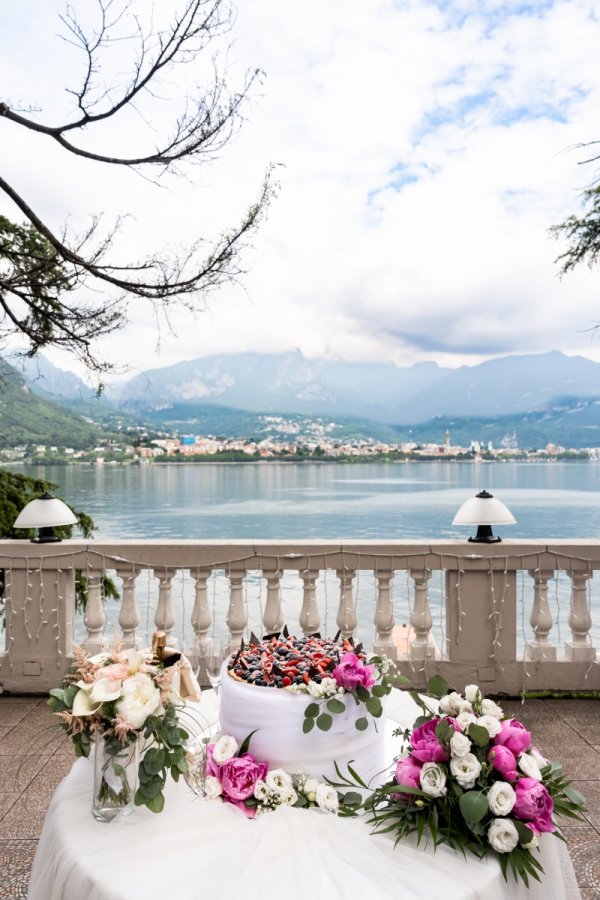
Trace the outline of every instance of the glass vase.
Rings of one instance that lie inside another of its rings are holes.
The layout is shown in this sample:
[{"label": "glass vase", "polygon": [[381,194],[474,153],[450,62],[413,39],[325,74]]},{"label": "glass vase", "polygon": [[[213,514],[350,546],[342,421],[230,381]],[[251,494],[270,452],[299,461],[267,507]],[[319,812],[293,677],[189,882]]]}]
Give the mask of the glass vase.
[{"label": "glass vase", "polygon": [[139,747],[137,739],[125,745],[99,737],[95,739],[94,758],[94,777],[92,815],[100,822],[110,822],[118,816],[127,815],[133,811],[135,794],[138,786]]}]

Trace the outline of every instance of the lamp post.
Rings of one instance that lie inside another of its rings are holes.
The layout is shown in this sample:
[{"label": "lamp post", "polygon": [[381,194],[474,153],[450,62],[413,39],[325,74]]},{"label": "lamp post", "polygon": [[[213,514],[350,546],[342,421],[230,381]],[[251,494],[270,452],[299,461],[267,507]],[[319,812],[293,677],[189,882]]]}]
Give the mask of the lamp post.
[{"label": "lamp post", "polygon": [[484,489],[468,500],[460,507],[453,520],[453,525],[478,525],[476,535],[467,539],[471,542],[486,543],[494,543],[502,541],[500,537],[494,537],[491,526],[497,524],[514,524],[516,520],[506,505]]},{"label": "lamp post", "polygon": [[39,543],[58,542],[62,539],[54,533],[54,527],[76,524],[77,518],[69,507],[61,500],[46,492],[40,497],[31,501],[22,509],[14,523],[14,528],[28,529],[33,528],[37,531],[36,537],[32,538],[32,542]]}]

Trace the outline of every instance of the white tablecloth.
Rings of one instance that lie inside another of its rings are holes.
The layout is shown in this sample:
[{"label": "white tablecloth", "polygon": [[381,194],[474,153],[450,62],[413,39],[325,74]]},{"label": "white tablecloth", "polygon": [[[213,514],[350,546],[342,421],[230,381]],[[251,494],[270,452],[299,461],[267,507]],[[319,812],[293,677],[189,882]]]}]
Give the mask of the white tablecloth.
[{"label": "white tablecloth", "polygon": [[[91,815],[92,762],[80,759],[57,790],[47,815],[31,875],[29,900],[145,900],[149,897],[169,897],[175,900],[204,900],[211,892],[222,900],[281,900],[298,897],[313,900],[503,900],[569,900],[580,896],[564,844],[550,835],[543,835],[540,859],[546,873],[541,886],[534,882],[530,890],[512,880],[504,882],[496,858],[480,861],[470,855],[466,858],[444,846],[434,854],[430,849],[418,849],[406,841],[395,846],[389,836],[372,836],[364,820],[338,818],[319,811],[284,808],[251,822],[232,806],[196,797],[184,783],[167,785],[165,810],[158,816],[141,807],[131,815],[108,824],[98,823]],[[389,717],[405,726],[413,723],[416,708],[407,694],[395,691],[390,699]],[[215,700],[209,695],[200,706],[208,724],[215,719]]]}]

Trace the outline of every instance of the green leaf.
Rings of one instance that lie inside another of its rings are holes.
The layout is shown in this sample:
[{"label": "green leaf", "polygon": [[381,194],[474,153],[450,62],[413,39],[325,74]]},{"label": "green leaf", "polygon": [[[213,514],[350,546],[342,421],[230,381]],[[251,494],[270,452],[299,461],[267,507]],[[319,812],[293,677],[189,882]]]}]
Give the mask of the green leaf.
[{"label": "green leaf", "polygon": [[358,808],[362,803],[362,798],[360,794],[356,792],[350,791],[342,796],[342,801],[343,805],[348,806],[352,808]]},{"label": "green leaf", "polygon": [[371,694],[373,697],[377,697],[381,698],[385,696],[389,692],[386,686],[382,684],[375,684],[371,689]]},{"label": "green leaf", "polygon": [[[59,700],[63,703],[65,702],[65,693],[63,689],[55,688],[50,690],[49,695]],[[77,687],[77,692],[79,689]]]},{"label": "green leaf", "polygon": [[154,775],[160,771],[165,764],[165,751],[162,749],[150,748],[144,756],[142,763],[143,768],[146,773],[150,775]]},{"label": "green leaf", "polygon": [[448,683],[446,681],[441,675],[434,675],[429,680],[427,684],[427,693],[437,699],[438,699],[447,694],[449,689]]},{"label": "green leaf", "polygon": [[366,707],[369,712],[373,717],[377,718],[381,716],[383,711],[381,701],[376,697],[370,697],[366,703]]},{"label": "green leaf", "polygon": [[356,695],[361,702],[366,703],[370,696],[369,692],[366,688],[361,685],[357,685],[355,691]]},{"label": "green leaf", "polygon": [[575,789],[569,786],[564,789],[564,793],[567,798],[579,808],[583,809],[587,808],[587,802],[585,797]]},{"label": "green leaf", "polygon": [[319,713],[320,709],[319,704],[313,702],[306,707],[304,711],[304,716],[308,718],[315,718]]},{"label": "green leaf", "polygon": [[329,711],[335,714],[341,714],[345,712],[346,708],[344,703],[340,700],[336,698],[331,698],[326,705]]},{"label": "green leaf", "polygon": [[461,812],[467,822],[476,823],[482,820],[488,811],[488,804],[485,795],[480,791],[467,791],[460,799],[459,804]]},{"label": "green leaf", "polygon": [[317,727],[323,731],[329,731],[333,723],[332,717],[326,713],[321,713],[316,720]]},{"label": "green leaf", "polygon": [[248,750],[252,736],[260,729],[255,729],[244,739],[236,755],[238,757],[242,757]]},{"label": "green leaf", "polygon": [[363,731],[367,729],[369,724],[367,717],[361,717],[355,721],[355,728],[360,731]]},{"label": "green leaf", "polygon": [[315,722],[315,718],[305,718],[303,722],[302,729],[305,734],[309,733],[313,729]]},{"label": "green leaf", "polygon": [[471,723],[467,730],[467,735],[473,742],[479,746],[486,746],[490,741],[489,732],[484,727]]},{"label": "green leaf", "polygon": [[146,802],[146,807],[150,810],[155,813],[160,813],[164,809],[165,801],[164,795],[161,792],[154,797]]},{"label": "green leaf", "polygon": [[367,786],[363,780],[358,774],[352,766],[348,763],[347,765],[348,771],[357,784],[366,789],[367,789]]},{"label": "green leaf", "polygon": [[519,842],[523,844],[529,844],[533,837],[533,832],[517,819],[512,820],[516,828],[519,838]]},{"label": "green leaf", "polygon": [[445,720],[441,719],[435,730],[435,734],[441,744],[447,744],[455,733],[455,729]]}]

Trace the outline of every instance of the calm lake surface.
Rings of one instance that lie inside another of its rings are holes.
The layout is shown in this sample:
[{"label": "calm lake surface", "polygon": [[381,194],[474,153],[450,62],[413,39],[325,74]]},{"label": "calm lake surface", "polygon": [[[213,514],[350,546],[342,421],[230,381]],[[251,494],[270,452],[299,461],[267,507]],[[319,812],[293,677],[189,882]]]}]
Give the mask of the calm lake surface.
[{"label": "calm lake surface", "polygon": [[452,518],[462,502],[481,489],[487,489],[507,504],[518,524],[500,529],[505,538],[600,538],[600,462],[504,462],[458,463],[443,462],[348,464],[325,463],[189,464],[26,466],[18,470],[59,484],[58,493],[77,509],[84,510],[96,520],[98,538],[287,539],[317,538],[328,539],[458,539],[468,536],[469,528],[452,526]]}]

